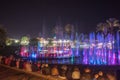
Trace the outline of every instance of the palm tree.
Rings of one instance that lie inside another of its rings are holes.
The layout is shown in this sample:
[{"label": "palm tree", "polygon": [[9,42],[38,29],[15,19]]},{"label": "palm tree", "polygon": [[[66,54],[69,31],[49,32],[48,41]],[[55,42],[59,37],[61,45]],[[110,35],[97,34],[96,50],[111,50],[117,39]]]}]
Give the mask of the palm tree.
[{"label": "palm tree", "polygon": [[57,38],[62,38],[63,36],[63,28],[61,26],[57,25],[56,25],[54,29],[53,30],[53,31]]},{"label": "palm tree", "polygon": [[119,20],[118,20],[114,18],[110,18],[107,20],[106,21],[109,27],[108,29],[110,33],[114,34],[114,30],[115,31],[120,29],[120,25]]},{"label": "palm tree", "polygon": [[97,28],[97,32],[103,33],[105,35],[109,34],[108,33],[108,28],[109,28],[107,23],[100,23],[98,24],[96,30]]},{"label": "palm tree", "polygon": [[29,45],[30,39],[28,36],[22,36],[20,42],[21,45]]},{"label": "palm tree", "polygon": [[5,27],[4,29],[2,25],[0,25],[0,48],[5,46],[6,41],[7,37],[7,33],[5,29]]},{"label": "palm tree", "polygon": [[69,24],[68,24],[66,25],[65,26],[65,32],[70,38],[71,34],[73,34],[74,30],[74,29],[73,25]]},{"label": "palm tree", "polygon": [[106,23],[100,23],[98,24],[96,30],[97,28],[97,32],[101,32],[105,34],[103,35],[107,35],[109,33],[113,34],[114,32],[115,31],[120,29],[120,25],[119,20],[118,20],[114,18],[108,18],[110,19],[106,20]]},{"label": "palm tree", "polygon": [[[112,38],[112,42],[114,40],[114,43],[112,45],[112,51],[115,52],[116,56],[116,58],[119,58],[117,57],[119,56],[117,50],[119,50],[119,46],[117,48],[117,44],[118,46],[119,44],[119,40],[117,40],[117,35],[116,34],[119,30],[120,29],[120,25],[119,20],[118,20],[114,18],[111,18],[107,20],[106,21],[109,26],[109,34],[110,32],[113,36],[114,35],[115,40]],[[117,59],[117,63],[118,63],[118,59]],[[114,49],[113,50],[113,48],[114,48]]]}]

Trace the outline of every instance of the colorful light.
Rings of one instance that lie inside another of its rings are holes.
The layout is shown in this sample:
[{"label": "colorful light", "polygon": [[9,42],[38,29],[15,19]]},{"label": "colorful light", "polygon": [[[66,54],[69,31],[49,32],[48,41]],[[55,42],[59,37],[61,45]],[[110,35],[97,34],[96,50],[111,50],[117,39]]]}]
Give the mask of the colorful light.
[{"label": "colorful light", "polygon": [[[75,40],[60,39],[56,40],[55,39],[51,39],[53,45],[51,45],[49,46],[48,40],[43,39],[42,38],[40,42],[38,42],[38,46],[35,54],[30,53],[31,52],[29,50],[25,50],[21,48],[21,55],[24,56],[25,54],[29,54],[27,52],[33,57],[38,57],[38,56],[35,55],[40,54],[42,54],[39,57],[46,57],[45,55],[47,54],[47,57],[52,57],[53,58],[57,57],[58,58],[71,57],[71,62],[74,62],[74,58],[77,57],[81,58],[82,55],[82,58],[80,64],[84,64],[97,65],[120,65],[120,49],[119,45],[120,43],[119,38],[119,34],[116,35],[117,39],[118,40],[115,40],[115,36],[114,36],[110,34],[109,33],[106,37],[99,33],[98,34],[92,33],[90,33],[89,38],[89,39],[90,40],[81,42],[78,40],[80,40],[78,35],[77,34]],[[35,50],[32,51],[35,52]]]},{"label": "colorful light", "polygon": [[33,57],[31,58],[36,58],[36,54],[33,53],[31,56]]}]

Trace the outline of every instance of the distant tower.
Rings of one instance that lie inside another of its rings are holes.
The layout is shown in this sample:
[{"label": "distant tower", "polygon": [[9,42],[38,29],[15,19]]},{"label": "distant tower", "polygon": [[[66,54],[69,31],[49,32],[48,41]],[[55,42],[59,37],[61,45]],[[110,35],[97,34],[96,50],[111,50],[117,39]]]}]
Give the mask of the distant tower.
[{"label": "distant tower", "polygon": [[56,21],[55,30],[56,38],[58,39],[62,39],[63,37],[63,28],[61,23],[61,19],[60,16],[57,23]]},{"label": "distant tower", "polygon": [[71,25],[71,32],[70,36],[71,38],[69,39],[73,40],[76,33],[75,32],[74,25]]},{"label": "distant tower", "polygon": [[75,32],[79,33],[78,24],[76,23],[74,28],[74,32]]},{"label": "distant tower", "polygon": [[42,27],[42,37],[45,38],[46,38],[46,29],[45,20],[43,20]]}]

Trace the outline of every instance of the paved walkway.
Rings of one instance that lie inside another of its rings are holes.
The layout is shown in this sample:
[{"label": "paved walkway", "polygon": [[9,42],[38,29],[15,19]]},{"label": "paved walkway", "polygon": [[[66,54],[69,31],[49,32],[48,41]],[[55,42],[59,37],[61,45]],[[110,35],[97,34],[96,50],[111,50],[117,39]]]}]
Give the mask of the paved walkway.
[{"label": "paved walkway", "polygon": [[41,74],[37,72],[28,72],[24,70],[19,69],[12,67],[7,66],[2,64],[0,64],[0,80],[62,80],[62,79],[50,76],[46,76]]}]

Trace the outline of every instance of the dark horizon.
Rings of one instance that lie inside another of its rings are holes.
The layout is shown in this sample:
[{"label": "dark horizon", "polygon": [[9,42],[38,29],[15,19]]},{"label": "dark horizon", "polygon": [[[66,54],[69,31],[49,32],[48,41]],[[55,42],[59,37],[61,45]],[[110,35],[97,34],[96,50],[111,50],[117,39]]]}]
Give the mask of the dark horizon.
[{"label": "dark horizon", "polygon": [[48,0],[23,1],[18,1],[12,0],[14,1],[1,1],[0,6],[1,11],[0,14],[0,24],[6,25],[5,26],[6,30],[7,28],[8,35],[14,38],[19,38],[23,35],[28,35],[28,33],[31,37],[38,36],[38,35],[42,30],[43,21],[45,21],[45,25],[48,30],[48,35],[50,33],[52,28],[55,27],[56,23],[57,23],[60,21],[62,26],[64,27],[67,24],[73,24],[75,27],[77,24],[78,28],[78,31],[81,33],[86,33],[91,32],[96,30],[96,25],[101,22],[105,22],[107,20],[105,19],[114,18],[120,20],[120,14],[119,3],[114,1],[107,1],[83,2],[78,0],[74,1],[75,0],[70,0],[63,1],[53,0],[50,1]]}]

